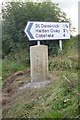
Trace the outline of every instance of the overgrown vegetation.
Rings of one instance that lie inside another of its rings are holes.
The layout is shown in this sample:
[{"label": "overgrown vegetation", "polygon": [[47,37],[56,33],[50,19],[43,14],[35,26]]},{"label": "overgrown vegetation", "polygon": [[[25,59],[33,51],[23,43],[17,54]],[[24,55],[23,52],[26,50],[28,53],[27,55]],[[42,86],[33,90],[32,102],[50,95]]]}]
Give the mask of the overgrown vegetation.
[{"label": "overgrown vegetation", "polygon": [[27,49],[25,49],[23,50],[17,51],[16,53],[12,53],[5,57],[6,58],[2,61],[3,65],[3,68],[2,66],[3,74],[2,72],[3,79],[4,79],[10,76],[16,72],[22,70],[23,70],[23,71],[28,69],[29,67],[30,69],[30,61],[29,57],[30,59],[29,54],[27,51]]},{"label": "overgrown vegetation", "polygon": [[[71,39],[64,42],[63,40],[63,50],[61,51],[60,52],[58,48],[56,51],[50,53],[49,58],[49,72],[53,72],[53,70],[57,70],[60,69],[62,71],[67,70],[71,71],[69,70],[74,70],[74,71],[79,69],[78,60],[78,41],[77,37],[78,36],[74,37]],[[8,77],[14,73],[20,70],[25,70],[29,68],[30,68],[30,57],[29,52],[31,52],[26,50],[28,49],[25,49],[21,50],[23,49],[20,50],[16,52],[15,51],[10,53],[8,56],[6,56],[2,63],[3,63],[3,79],[7,78]]]},{"label": "overgrown vegetation", "polygon": [[[37,21],[68,21],[64,12],[61,12],[60,7],[59,9],[58,4],[54,4],[51,2],[34,3],[32,2],[23,3],[19,2],[15,3],[14,2],[8,3],[10,2],[6,3],[6,8],[5,10],[3,6],[3,22],[2,20],[3,28],[3,40],[2,38],[3,46],[3,60],[2,62],[3,66],[2,70],[3,82],[3,118],[45,118],[43,119],[50,118],[80,118],[78,110],[79,104],[78,98],[80,97],[79,91],[78,90],[80,86],[78,83],[78,74],[79,70],[78,59],[78,41],[77,36],[73,37],[69,40],[63,40],[63,49],[64,50],[60,51],[58,45],[58,41],[42,41],[41,44],[43,44],[48,45],[49,55],[49,74],[52,80],[53,80],[52,83],[47,86],[43,88],[35,89],[25,89],[21,91],[18,91],[18,88],[23,85],[31,81],[30,75],[30,71],[26,73],[26,75],[23,74],[23,71],[30,69],[29,46],[34,44],[35,46],[36,42],[30,42],[26,39],[27,37],[25,36],[24,29],[28,20]],[[15,72],[18,72],[15,76],[14,78],[14,75]],[[18,71],[21,71],[19,75]]]},{"label": "overgrown vegetation", "polygon": [[[3,117],[18,118],[79,118],[78,109],[78,91],[77,87],[78,81],[78,77],[77,72],[69,71],[63,71],[59,70],[57,71],[53,71],[53,75],[52,73],[53,79],[55,74],[57,78],[49,85],[46,87],[39,89],[31,89],[27,88],[20,92],[17,92],[15,96],[14,94],[9,102],[9,105],[7,102],[7,106],[10,106],[8,107],[6,109],[4,104],[3,113]],[[16,83],[16,79],[14,83],[13,85],[17,84]],[[28,82],[28,78],[26,76],[26,78]],[[8,110],[7,111],[7,112],[4,111]]]},{"label": "overgrown vegetation", "polygon": [[[43,119],[50,118],[80,118],[78,109],[79,105],[79,100],[78,102],[79,95],[78,86],[79,88],[78,81],[78,74],[79,70],[78,61],[78,44],[77,37],[73,37],[70,41],[65,41],[68,43],[65,43],[70,45],[73,47],[68,46],[64,47],[66,48],[62,50],[64,51],[58,51],[58,52],[57,56],[55,53],[54,57],[49,56],[49,73],[53,81],[51,84],[43,88],[39,89],[24,89],[23,91],[15,93],[17,94],[15,96],[14,94],[9,102],[9,103],[10,104],[6,103],[9,107],[10,108],[5,108],[5,104],[3,107],[3,117],[18,118],[45,118]],[[26,67],[24,62],[23,62],[20,64],[21,61],[25,60],[24,57],[23,57],[25,54],[22,56],[21,51],[20,54],[22,57],[22,58],[15,61],[13,56],[11,60],[9,57],[4,59],[3,63],[4,67],[4,70],[8,68],[8,72],[6,71],[3,72],[8,74],[6,75],[12,74],[11,71],[14,73],[16,71],[20,70],[24,70],[28,67]],[[25,78],[21,77],[15,79],[13,84],[12,82],[11,85],[14,88],[13,86],[16,86],[17,82],[25,80],[26,83],[26,79],[28,83],[28,78],[30,81],[30,76],[26,76]],[[7,62],[10,62],[10,68],[4,65],[9,65],[9,63],[7,64]],[[14,90],[16,91],[18,88],[18,87]],[[20,65],[22,66],[18,66],[18,64]],[[15,53],[14,57],[16,55]],[[8,110],[7,111],[7,112],[4,111]],[[18,60],[20,61],[19,63]],[[5,74],[3,75],[5,76]],[[11,65],[12,64],[14,65]],[[10,88],[11,90],[11,87]]]},{"label": "overgrown vegetation", "polygon": [[78,58],[78,37],[76,37],[78,36],[74,37],[67,41],[63,41],[63,50],[62,51],[58,51],[57,55],[55,54],[54,53],[55,57],[51,58],[53,57],[49,57],[49,70],[52,71],[55,69],[58,70],[59,69],[63,71],[66,70],[78,70],[79,69]]}]

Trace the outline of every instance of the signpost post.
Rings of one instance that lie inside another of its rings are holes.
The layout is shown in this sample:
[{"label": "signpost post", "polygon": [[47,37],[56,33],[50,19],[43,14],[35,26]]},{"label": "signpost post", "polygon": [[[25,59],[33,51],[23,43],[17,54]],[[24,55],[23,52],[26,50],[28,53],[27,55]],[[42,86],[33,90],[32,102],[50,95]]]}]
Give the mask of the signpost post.
[{"label": "signpost post", "polygon": [[40,41],[37,41],[37,45],[40,45]]},{"label": "signpost post", "polygon": [[40,40],[59,40],[59,46],[61,51],[62,49],[62,40],[66,39],[70,39],[69,23],[67,22],[41,22],[33,21],[29,21],[27,24],[27,25],[24,31],[25,31],[25,32],[29,39],[29,41],[37,41],[37,45],[33,46],[30,47],[30,54],[31,70],[31,78],[32,80],[30,81],[34,82],[38,82],[42,81],[47,80],[48,76],[48,47],[45,45],[40,45]]},{"label": "signpost post", "polygon": [[61,51],[62,49],[62,40],[59,40],[59,45]]}]

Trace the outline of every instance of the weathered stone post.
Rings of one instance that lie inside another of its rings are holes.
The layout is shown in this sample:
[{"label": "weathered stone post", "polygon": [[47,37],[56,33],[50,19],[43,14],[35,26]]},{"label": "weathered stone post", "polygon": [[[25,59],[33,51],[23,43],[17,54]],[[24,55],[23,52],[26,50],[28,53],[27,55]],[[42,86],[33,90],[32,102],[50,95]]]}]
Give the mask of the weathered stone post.
[{"label": "weathered stone post", "polygon": [[31,82],[42,82],[48,79],[48,47],[45,45],[34,45],[36,46],[31,46],[30,49],[30,58],[31,72]]}]

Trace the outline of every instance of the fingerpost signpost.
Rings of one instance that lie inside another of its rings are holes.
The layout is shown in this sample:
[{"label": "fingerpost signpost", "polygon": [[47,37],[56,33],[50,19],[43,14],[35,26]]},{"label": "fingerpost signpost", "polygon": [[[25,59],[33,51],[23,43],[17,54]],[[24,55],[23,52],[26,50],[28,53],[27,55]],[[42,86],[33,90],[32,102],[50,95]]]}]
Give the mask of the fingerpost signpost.
[{"label": "fingerpost signpost", "polygon": [[40,41],[45,40],[59,40],[59,46],[61,51],[62,49],[62,40],[66,39],[70,39],[70,33],[69,26],[69,22],[44,22],[32,21],[28,21],[27,25],[24,31],[25,31],[26,34],[29,39],[29,41],[37,41],[37,45],[33,46],[30,47],[30,55],[31,71],[31,82],[37,82],[44,81],[48,79],[48,46],[44,45],[40,45]]}]

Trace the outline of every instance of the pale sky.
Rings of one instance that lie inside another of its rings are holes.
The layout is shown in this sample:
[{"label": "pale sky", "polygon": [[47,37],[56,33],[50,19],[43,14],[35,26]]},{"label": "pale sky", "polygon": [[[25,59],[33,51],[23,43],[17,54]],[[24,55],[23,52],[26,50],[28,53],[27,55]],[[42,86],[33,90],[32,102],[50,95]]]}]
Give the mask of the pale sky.
[{"label": "pale sky", "polygon": [[53,0],[51,1],[58,2],[61,9],[63,11],[66,13],[68,18],[70,18],[71,21],[74,28],[75,26],[76,30],[76,33],[75,31],[74,35],[78,34],[78,3],[80,0]]},{"label": "pale sky", "polygon": [[[62,12],[63,10],[66,14],[69,19],[70,17],[71,23],[72,21],[72,26],[76,28],[76,33],[75,31],[74,35],[78,34],[78,3],[80,0],[52,0],[53,3],[59,3],[59,6]],[[8,1],[8,2],[11,1],[20,1],[18,0],[0,0],[0,3]],[[26,0],[19,0],[22,1],[28,1]],[[39,0],[33,0],[36,1],[41,1]],[[47,0],[45,0],[45,1],[46,1]]]}]

